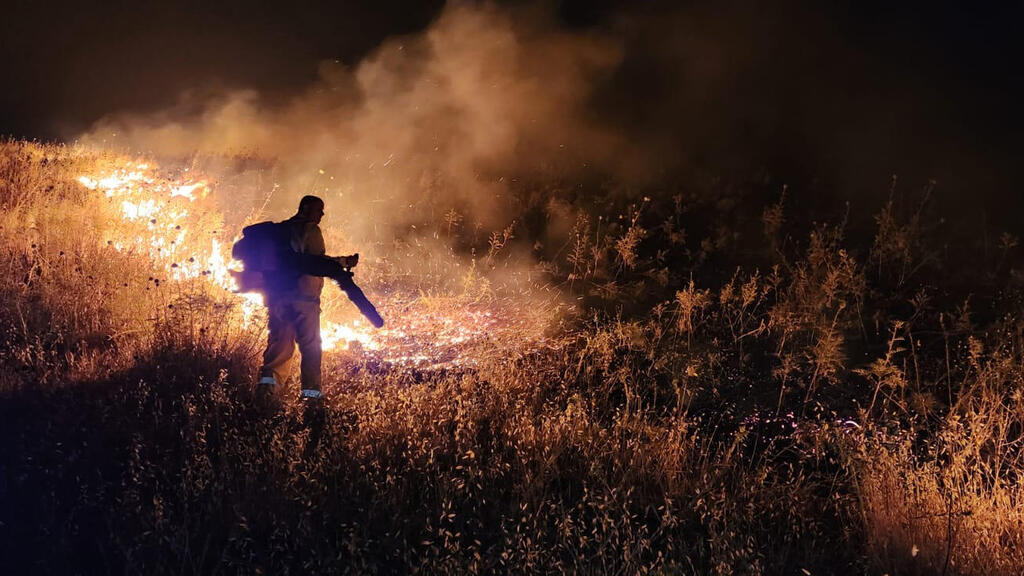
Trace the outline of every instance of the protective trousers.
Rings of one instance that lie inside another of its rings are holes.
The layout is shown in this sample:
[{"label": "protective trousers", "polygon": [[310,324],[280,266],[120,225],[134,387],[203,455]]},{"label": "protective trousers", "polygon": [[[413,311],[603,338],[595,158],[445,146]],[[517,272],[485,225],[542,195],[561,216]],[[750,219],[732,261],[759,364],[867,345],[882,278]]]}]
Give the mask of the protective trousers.
[{"label": "protective trousers", "polygon": [[297,343],[301,358],[300,368],[302,389],[321,391],[321,362],[322,354],[320,332],[320,306],[317,300],[283,299],[268,304],[269,324],[268,344],[264,354],[262,373],[271,373],[279,384],[284,383],[287,377],[289,365]]}]

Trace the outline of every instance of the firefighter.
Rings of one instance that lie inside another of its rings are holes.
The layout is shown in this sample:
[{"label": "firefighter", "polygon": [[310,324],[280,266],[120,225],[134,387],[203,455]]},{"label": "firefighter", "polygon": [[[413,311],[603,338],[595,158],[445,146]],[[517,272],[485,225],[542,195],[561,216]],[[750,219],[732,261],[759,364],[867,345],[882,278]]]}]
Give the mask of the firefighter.
[{"label": "firefighter", "polygon": [[[324,282],[322,277],[307,275],[297,271],[299,255],[324,255],[326,251],[324,239],[319,225],[324,214],[324,201],[319,197],[308,195],[301,199],[297,214],[282,223],[282,243],[287,240],[291,249],[280,249],[278,258],[285,260],[277,273],[267,278],[265,296],[269,319],[269,334],[267,347],[264,354],[259,383],[273,387],[285,381],[289,365],[297,343],[301,359],[300,365],[302,398],[321,399],[321,378],[320,297]],[[357,262],[354,257],[344,257],[346,267],[354,266]],[[288,259],[296,260],[295,265],[289,267]]]}]

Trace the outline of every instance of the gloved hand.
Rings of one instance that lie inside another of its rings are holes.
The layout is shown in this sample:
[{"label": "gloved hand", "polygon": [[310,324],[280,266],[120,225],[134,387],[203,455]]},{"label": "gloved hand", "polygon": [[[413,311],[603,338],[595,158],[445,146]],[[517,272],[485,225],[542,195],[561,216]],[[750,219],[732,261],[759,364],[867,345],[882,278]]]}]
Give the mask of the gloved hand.
[{"label": "gloved hand", "polygon": [[354,254],[349,256],[340,256],[335,258],[344,268],[349,269],[355,267],[358,263],[359,257],[359,253]]}]

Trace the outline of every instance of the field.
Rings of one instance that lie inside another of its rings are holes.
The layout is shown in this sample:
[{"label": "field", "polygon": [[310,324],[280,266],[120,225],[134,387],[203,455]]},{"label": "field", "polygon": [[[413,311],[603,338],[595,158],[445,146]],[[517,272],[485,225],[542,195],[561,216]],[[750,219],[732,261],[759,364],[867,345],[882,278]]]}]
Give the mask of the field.
[{"label": "field", "polygon": [[369,253],[355,276],[390,324],[374,333],[332,286],[325,291],[325,405],[319,409],[301,404],[296,383],[269,400],[252,390],[266,333],[262,306],[230,291],[230,244],[243,223],[286,215],[261,212],[260,196],[243,210],[225,210],[227,191],[246,182],[204,176],[203,163],[190,172],[94,149],[4,140],[0,145],[0,553],[9,574],[623,573],[684,574],[1018,574],[1024,563],[1024,325],[1017,239],[1008,234],[968,240],[953,238],[930,208],[929,190],[906,192],[897,183],[865,234],[842,219],[815,224],[782,188],[649,194],[596,189],[589,195],[566,196],[564,183],[533,181],[512,188],[518,221],[497,231],[477,228],[456,207],[440,206],[418,233],[367,247],[327,229],[329,250]]}]

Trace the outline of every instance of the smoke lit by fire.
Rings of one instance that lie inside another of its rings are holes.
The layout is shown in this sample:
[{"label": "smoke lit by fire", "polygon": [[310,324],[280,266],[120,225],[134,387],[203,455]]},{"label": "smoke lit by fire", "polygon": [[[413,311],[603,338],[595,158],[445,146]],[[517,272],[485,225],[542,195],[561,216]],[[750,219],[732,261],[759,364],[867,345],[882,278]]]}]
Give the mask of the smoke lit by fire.
[{"label": "smoke lit by fire", "polygon": [[[108,232],[107,242],[119,251],[145,255],[166,272],[168,278],[175,283],[204,282],[206,287],[219,292],[237,306],[243,329],[260,331],[266,323],[260,294],[236,294],[237,285],[230,271],[240,269],[241,263],[230,258],[230,248],[240,231],[218,229],[224,220],[212,200],[215,189],[206,179],[186,177],[164,178],[150,163],[132,163],[100,173],[81,175],[77,180],[86,188],[105,196],[119,213],[122,223]],[[379,331],[361,319],[348,319],[355,308],[343,301],[339,306],[326,306],[320,322],[323,350],[360,354],[368,360],[421,369],[474,364],[481,348],[498,341],[529,349],[540,344],[550,309],[498,298],[463,301],[456,297],[428,297],[414,290],[391,289],[385,294],[364,286],[369,297],[374,300],[388,324]],[[328,284],[324,293],[325,300],[345,299],[340,292]]]}]

